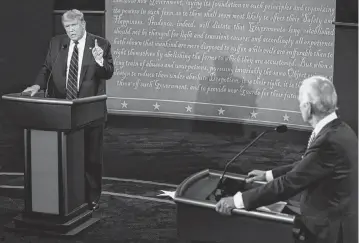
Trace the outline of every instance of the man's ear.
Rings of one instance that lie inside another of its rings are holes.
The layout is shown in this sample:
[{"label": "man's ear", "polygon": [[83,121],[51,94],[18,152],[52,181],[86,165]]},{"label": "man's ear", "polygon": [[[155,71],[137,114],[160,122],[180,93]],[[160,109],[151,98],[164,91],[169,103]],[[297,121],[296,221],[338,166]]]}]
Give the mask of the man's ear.
[{"label": "man's ear", "polygon": [[314,112],[314,107],[312,103],[308,102],[310,111],[309,112],[310,115],[312,116]]}]

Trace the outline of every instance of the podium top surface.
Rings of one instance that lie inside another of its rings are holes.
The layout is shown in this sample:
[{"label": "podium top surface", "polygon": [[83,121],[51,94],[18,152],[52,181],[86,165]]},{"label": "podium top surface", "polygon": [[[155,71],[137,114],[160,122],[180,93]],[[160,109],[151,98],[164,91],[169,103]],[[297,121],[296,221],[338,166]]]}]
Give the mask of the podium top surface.
[{"label": "podium top surface", "polygon": [[67,131],[80,129],[91,124],[104,122],[106,118],[106,95],[94,96],[71,100],[51,98],[45,98],[40,94],[35,95],[34,97],[22,95],[21,93],[16,93],[12,94],[7,94],[2,96],[5,111],[8,119],[13,121],[13,123],[23,128],[51,131]]},{"label": "podium top surface", "polygon": [[61,99],[53,98],[47,98],[43,97],[43,94],[38,94],[32,97],[30,95],[22,93],[10,93],[12,94],[7,94],[2,96],[2,100],[13,101],[23,102],[34,103],[52,104],[63,105],[70,105],[68,106],[79,104],[90,103],[108,99],[107,98],[107,95],[92,96],[90,97],[80,98],[72,100]]},{"label": "podium top surface", "polygon": [[[215,210],[215,207],[217,202],[212,200],[207,199],[207,196],[211,194],[216,188],[222,173],[218,171],[206,169],[190,176],[183,181],[178,187],[175,194],[174,201],[177,203],[207,208]],[[277,221],[279,222],[293,224],[294,220],[294,216],[282,213],[274,212],[252,211],[248,211],[244,209],[234,209],[233,212],[234,215],[242,215],[264,219]],[[227,173],[225,177],[233,180],[244,181],[246,176],[231,173]],[[255,186],[260,186],[260,184],[265,184],[262,182],[254,182]],[[244,188],[245,190],[249,188]]]}]

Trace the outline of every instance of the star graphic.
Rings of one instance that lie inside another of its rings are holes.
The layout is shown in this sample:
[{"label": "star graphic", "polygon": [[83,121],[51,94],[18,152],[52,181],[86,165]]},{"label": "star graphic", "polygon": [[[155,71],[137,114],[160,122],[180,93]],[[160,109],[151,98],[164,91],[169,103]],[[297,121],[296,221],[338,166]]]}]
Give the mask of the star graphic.
[{"label": "star graphic", "polygon": [[192,112],[192,108],[189,104],[186,108],[185,106],[186,112]]},{"label": "star graphic", "polygon": [[258,118],[256,117],[258,113],[253,110],[250,114],[251,114],[251,118]]},{"label": "star graphic", "polygon": [[226,110],[222,109],[222,107],[218,110],[219,114],[220,115],[224,115],[224,111]]},{"label": "star graphic", "polygon": [[286,113],[283,117],[284,121],[285,121],[289,122],[289,118],[290,118]]},{"label": "star graphic", "polygon": [[160,105],[156,102],[157,103],[153,105],[155,110],[159,110]]},{"label": "star graphic", "polygon": [[127,108],[128,102],[127,104],[124,100],[121,104],[122,106],[122,108]]}]

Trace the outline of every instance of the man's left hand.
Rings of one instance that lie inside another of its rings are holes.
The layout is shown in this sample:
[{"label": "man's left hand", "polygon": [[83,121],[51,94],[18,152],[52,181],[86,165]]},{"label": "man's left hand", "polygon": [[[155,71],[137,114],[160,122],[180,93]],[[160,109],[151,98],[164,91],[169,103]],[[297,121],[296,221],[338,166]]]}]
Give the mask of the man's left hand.
[{"label": "man's left hand", "polygon": [[97,62],[101,62],[103,59],[103,49],[99,46],[98,45],[97,39],[95,39],[95,45],[93,49],[92,47],[92,53],[94,58]]},{"label": "man's left hand", "polygon": [[234,199],[233,197],[225,197],[227,198],[222,198],[216,205],[216,211],[220,213],[220,214],[227,215],[231,215],[232,210],[235,208]]}]

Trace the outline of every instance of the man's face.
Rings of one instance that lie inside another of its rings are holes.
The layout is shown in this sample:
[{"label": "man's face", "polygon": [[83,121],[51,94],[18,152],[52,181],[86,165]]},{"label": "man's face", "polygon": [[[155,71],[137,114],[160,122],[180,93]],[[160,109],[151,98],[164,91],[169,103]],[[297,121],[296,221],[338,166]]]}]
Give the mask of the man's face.
[{"label": "man's face", "polygon": [[84,20],[82,23],[81,21],[76,19],[74,20],[69,20],[65,19],[63,22],[63,24],[67,34],[71,40],[76,41],[77,41],[82,38],[85,32],[85,24]]},{"label": "man's face", "polygon": [[299,106],[303,120],[304,122],[308,122],[311,116],[311,106],[307,99],[307,97],[305,93],[304,87],[301,87],[299,91],[299,96],[298,98],[299,102]]}]

